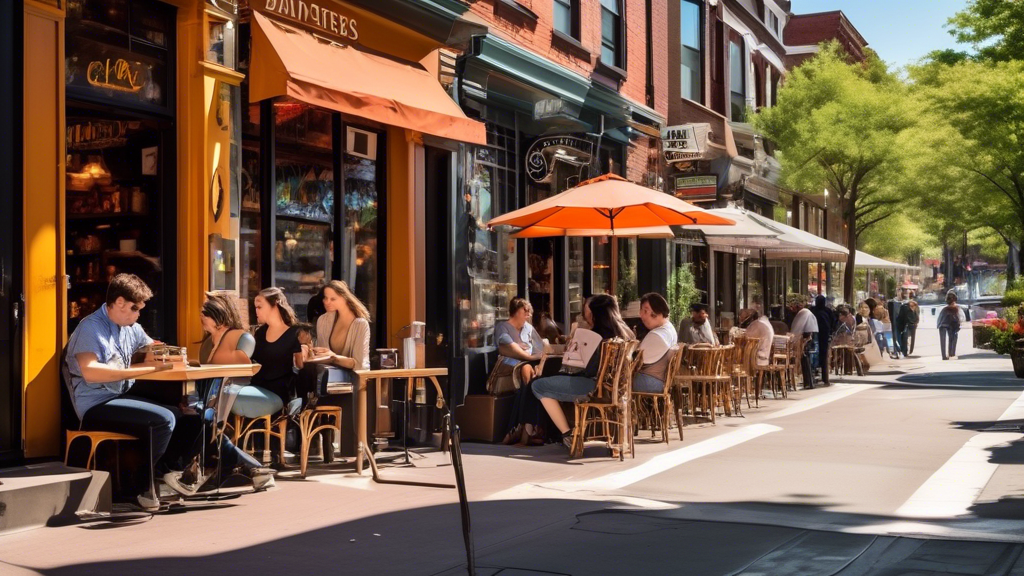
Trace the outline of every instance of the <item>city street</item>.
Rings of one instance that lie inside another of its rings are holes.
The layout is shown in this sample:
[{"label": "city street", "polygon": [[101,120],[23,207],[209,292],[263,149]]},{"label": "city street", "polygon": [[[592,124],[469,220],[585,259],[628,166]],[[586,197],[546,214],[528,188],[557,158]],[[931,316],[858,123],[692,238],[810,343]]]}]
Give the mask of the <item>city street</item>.
[{"label": "city street", "polygon": [[[685,441],[662,445],[641,431],[636,460],[612,461],[600,445],[588,446],[585,459],[567,462],[560,446],[518,449],[477,444],[464,445],[478,574],[1024,574],[1024,434],[1024,385],[1012,375],[1009,359],[970,348],[970,328],[962,330],[960,360],[943,362],[937,356],[937,336],[926,308],[915,357],[891,362],[863,377],[843,377],[830,387],[792,393],[788,400],[767,400],[741,418],[720,418],[717,425],[686,426]],[[320,469],[305,482],[284,473],[273,490],[201,509],[125,523],[100,522],[30,531],[0,538],[3,574],[179,574],[196,569],[221,574],[282,571],[309,574],[465,574],[466,568],[455,490],[374,484],[350,473]],[[417,469],[382,469],[387,478],[450,481],[452,469],[438,453],[416,460]]]}]

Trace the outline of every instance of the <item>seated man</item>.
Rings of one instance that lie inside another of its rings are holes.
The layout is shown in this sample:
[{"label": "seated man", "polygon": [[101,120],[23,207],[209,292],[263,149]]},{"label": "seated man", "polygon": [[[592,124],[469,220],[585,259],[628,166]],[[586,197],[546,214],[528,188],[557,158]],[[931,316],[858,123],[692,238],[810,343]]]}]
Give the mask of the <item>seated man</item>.
[{"label": "seated man", "polygon": [[689,345],[702,343],[718,345],[718,340],[709,322],[707,310],[707,306],[699,303],[691,304],[691,317],[681,321],[678,333],[681,342]]},{"label": "seated man", "polygon": [[638,348],[643,354],[643,365],[634,380],[633,386],[635,391],[652,393],[663,392],[666,382],[668,366],[672,355],[670,351],[677,341],[677,333],[669,318],[670,311],[668,303],[659,293],[648,293],[641,297],[640,318],[648,332]]},{"label": "seated man", "polygon": [[[137,323],[141,311],[152,296],[152,291],[140,278],[131,274],[117,274],[109,284],[105,304],[82,320],[69,339],[62,369],[65,380],[69,387],[72,403],[84,429],[100,430],[130,434],[140,439],[154,464],[164,457],[171,462],[178,457],[187,462],[197,455],[201,447],[200,436],[195,425],[182,427],[187,431],[178,433],[177,454],[168,454],[181,410],[176,406],[165,406],[128,393],[136,377],[171,368],[172,364],[149,362],[132,363],[133,356],[154,342]],[[137,502],[146,510],[157,510],[160,504],[155,487],[152,467],[147,465],[139,468],[139,485],[145,487]],[[195,493],[175,482],[168,485],[182,493]],[[178,477],[180,472],[167,475]]]},{"label": "seated man", "polygon": [[744,329],[746,337],[759,339],[759,343],[756,362],[757,366],[768,366],[771,358],[774,336],[774,331],[769,320],[765,317],[760,315],[755,309],[747,308],[739,312],[740,327]]}]

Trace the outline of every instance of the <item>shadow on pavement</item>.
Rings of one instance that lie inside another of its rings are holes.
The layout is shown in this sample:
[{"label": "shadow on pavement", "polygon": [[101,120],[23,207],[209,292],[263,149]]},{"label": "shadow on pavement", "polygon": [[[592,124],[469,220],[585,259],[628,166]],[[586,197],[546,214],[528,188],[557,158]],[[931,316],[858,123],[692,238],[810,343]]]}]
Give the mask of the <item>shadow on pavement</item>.
[{"label": "shadow on pavement", "polygon": [[[598,500],[539,499],[475,502],[471,504],[479,574],[639,574],[643,573],[754,574],[772,553],[773,562],[791,562],[804,558],[833,558],[839,568],[856,559],[887,530],[886,525],[913,519],[827,511],[833,504],[782,504],[759,502],[712,504],[667,502],[668,510],[624,509],[620,504]],[[233,539],[238,548],[211,555],[195,554],[181,535],[150,530],[152,557],[76,564],[38,571],[47,576],[118,574],[176,575],[200,571],[212,574],[291,574],[402,575],[465,574],[465,559],[457,503],[404,510],[344,522],[255,544],[245,533],[220,533],[214,523],[193,535],[191,541]],[[979,562],[991,562],[1013,543],[971,542]],[[773,567],[764,573],[834,574],[836,567],[814,564],[815,570]],[[805,518],[792,526],[780,519],[799,517]],[[905,538],[919,548],[926,540]],[[1003,574],[983,567],[977,574]],[[170,542],[185,542],[185,546],[172,546]],[[680,559],[687,559],[682,573]],[[858,533],[843,528],[858,527]]]}]

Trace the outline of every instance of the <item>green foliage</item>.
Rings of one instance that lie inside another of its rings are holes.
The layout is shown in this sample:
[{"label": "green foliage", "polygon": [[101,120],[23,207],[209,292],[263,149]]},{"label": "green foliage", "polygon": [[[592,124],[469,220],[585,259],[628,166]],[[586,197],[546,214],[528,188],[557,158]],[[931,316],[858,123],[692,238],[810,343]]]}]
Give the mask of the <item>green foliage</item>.
[{"label": "green foliage", "polygon": [[996,61],[1003,61],[1015,59],[1024,60],[1024,3],[1019,0],[971,0],[966,8],[949,19],[950,32],[959,42],[972,44],[978,52],[978,58]]},{"label": "green foliage", "polygon": [[1009,354],[1014,346],[1016,336],[1012,330],[994,330],[992,334],[990,342],[993,350],[1000,354]]},{"label": "green foliage", "polygon": [[[850,225],[851,238],[855,244],[865,230],[899,212],[907,197],[904,187],[907,176],[907,163],[927,145],[919,125],[919,104],[909,98],[907,86],[871,52],[865,64],[850,64],[837,42],[822,44],[817,55],[791,71],[779,92],[778,105],[761,111],[753,120],[755,127],[777,144],[784,186],[805,192],[829,190],[829,204],[838,201],[844,221]],[[853,268],[848,266],[844,289],[849,293],[853,288]]]},{"label": "green foliage", "polygon": [[1018,288],[1011,289],[1007,289],[1001,302],[1001,305],[1008,308],[1015,308],[1023,304],[1024,304],[1024,289]]},{"label": "green foliage", "polygon": [[1019,307],[1013,306],[1015,307],[1010,307],[1004,308],[1003,315],[1007,322],[1012,325],[1017,323],[1019,316]]},{"label": "green foliage", "polygon": [[691,264],[683,264],[673,270],[668,285],[666,298],[670,307],[670,317],[673,322],[677,322],[687,315],[690,306],[701,301],[702,293],[696,286]]},{"label": "green foliage", "polygon": [[909,257],[918,252],[925,258],[941,258],[941,244],[937,243],[934,235],[927,231],[917,208],[917,200],[909,197],[902,211],[868,229],[862,234],[858,243],[858,249],[881,258],[897,262],[906,262]]},{"label": "green foliage", "polygon": [[992,233],[1004,241],[1024,239],[1024,130],[1024,61],[995,62],[964,61],[951,65],[932,61],[910,69],[913,98],[920,107],[922,123],[930,128],[924,135],[933,150],[909,168],[921,207],[927,214],[927,228],[941,240],[958,240],[965,232],[984,229],[989,236],[984,239],[987,253],[993,251]]},{"label": "green foliage", "polygon": [[620,256],[619,263],[619,275],[616,290],[620,309],[624,310],[631,303],[637,300],[639,297],[637,286],[636,268],[634,260],[627,260],[624,256]]}]

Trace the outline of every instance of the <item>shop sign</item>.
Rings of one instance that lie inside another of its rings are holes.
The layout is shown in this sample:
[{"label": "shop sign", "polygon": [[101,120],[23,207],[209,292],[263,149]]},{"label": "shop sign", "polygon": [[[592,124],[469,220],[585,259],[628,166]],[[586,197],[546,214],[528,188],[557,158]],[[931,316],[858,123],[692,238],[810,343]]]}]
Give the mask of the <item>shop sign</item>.
[{"label": "shop sign", "polygon": [[143,87],[144,81],[140,79],[140,70],[124,59],[120,58],[116,59],[108,58],[104,60],[91,61],[87,68],[87,81],[92,86],[133,93],[137,92]]},{"label": "shop sign", "polygon": [[585,138],[569,135],[555,135],[538,138],[529,148],[526,155],[526,172],[533,181],[539,183],[545,183],[550,182],[557,162],[563,162],[578,167],[588,166],[593,156],[594,143]]},{"label": "shop sign", "polygon": [[666,163],[671,164],[683,162],[689,162],[702,159],[702,151],[697,138],[698,127],[707,127],[701,133],[706,133],[709,125],[688,124],[663,128],[661,133],[663,154],[664,152]]},{"label": "shop sign", "polygon": [[695,176],[680,176],[675,178],[674,195],[679,198],[689,201],[712,200],[717,199],[717,185],[718,177],[714,175],[697,175]]},{"label": "shop sign", "polygon": [[349,42],[358,40],[357,21],[319,3],[306,0],[253,0],[250,5],[262,13],[285,20],[316,32],[325,34],[342,41]]}]

